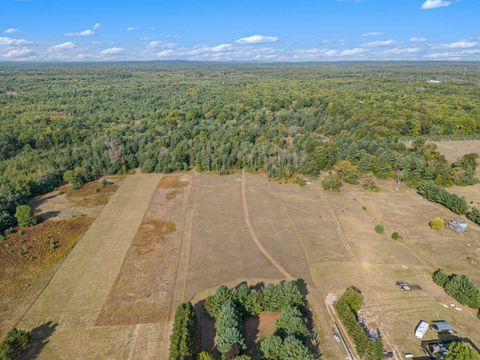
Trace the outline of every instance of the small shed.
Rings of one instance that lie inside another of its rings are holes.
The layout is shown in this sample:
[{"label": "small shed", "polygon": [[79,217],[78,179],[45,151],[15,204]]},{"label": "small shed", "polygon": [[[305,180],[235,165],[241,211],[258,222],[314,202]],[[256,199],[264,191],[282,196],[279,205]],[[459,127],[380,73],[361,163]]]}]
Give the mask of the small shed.
[{"label": "small shed", "polygon": [[453,326],[449,323],[445,321],[433,321],[432,324],[432,328],[440,332],[452,331],[453,330]]},{"label": "small shed", "polygon": [[463,233],[467,229],[468,225],[466,222],[460,219],[454,219],[449,222],[447,226],[452,229],[458,232]]},{"label": "small shed", "polygon": [[423,321],[420,321],[415,330],[415,337],[419,338],[417,339],[422,339],[425,335],[427,332],[429,328],[429,324],[425,321],[421,320]]}]

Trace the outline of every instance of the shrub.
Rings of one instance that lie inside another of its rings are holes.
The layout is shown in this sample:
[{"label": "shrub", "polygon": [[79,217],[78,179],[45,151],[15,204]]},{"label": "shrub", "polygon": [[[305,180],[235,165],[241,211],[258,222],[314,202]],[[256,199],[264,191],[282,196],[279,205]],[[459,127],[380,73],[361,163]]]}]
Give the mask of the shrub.
[{"label": "shrub", "polygon": [[190,302],[179,305],[176,310],[172,333],[170,341],[169,360],[193,360],[195,352],[195,337],[196,321],[194,308]]},{"label": "shrub", "polygon": [[480,290],[466,275],[455,275],[457,274],[448,275],[440,268],[433,273],[432,278],[435,283],[443,287],[446,293],[455,299],[460,303],[474,309],[480,309]]},{"label": "shrub", "polygon": [[446,355],[444,359],[447,360],[480,360],[480,358],[478,354],[469,344],[457,341],[451,343],[448,349],[448,353]]},{"label": "shrub", "polygon": [[109,180],[103,179],[100,181],[101,186],[104,187],[105,187],[111,184],[111,182],[107,181]]},{"label": "shrub", "polygon": [[5,211],[0,211],[0,234],[2,234],[7,230],[14,227],[15,225],[15,219],[9,212]]},{"label": "shrub", "polygon": [[391,238],[394,240],[399,240],[400,236],[398,232],[394,232],[391,234]]},{"label": "shrub", "polygon": [[322,181],[322,187],[326,190],[331,191],[338,192],[342,186],[342,182],[340,177],[336,175],[327,175]]},{"label": "shrub", "polygon": [[467,218],[471,220],[473,222],[479,225],[480,225],[480,210],[474,207],[472,210],[467,213]]},{"label": "shrub", "polygon": [[38,221],[36,217],[34,216],[32,211],[29,205],[19,205],[16,209],[15,217],[19,225],[20,226],[25,227],[32,226],[36,225]]},{"label": "shrub", "polygon": [[378,192],[379,190],[379,188],[375,182],[375,181],[372,175],[368,177],[364,178],[361,183],[362,186],[365,190],[374,192]]},{"label": "shrub", "polygon": [[346,160],[341,160],[336,163],[335,167],[334,167],[341,179],[346,182],[353,185],[358,184],[358,172],[356,168],[350,161]]},{"label": "shrub", "polygon": [[30,335],[28,332],[14,328],[15,329],[10,330],[0,344],[0,360],[10,360],[17,359],[19,354],[29,346],[30,342]]},{"label": "shrub", "polygon": [[66,170],[63,176],[64,181],[70,184],[72,188],[72,190],[76,190],[80,189],[83,185],[83,180],[81,176],[77,173],[71,170]]},{"label": "shrub", "polygon": [[430,227],[433,229],[437,230],[441,230],[445,228],[445,222],[443,218],[437,217],[430,221]]},{"label": "shrub", "polygon": [[438,203],[444,206],[457,214],[464,215],[468,212],[469,206],[465,199],[454,194],[450,193],[430,180],[422,183],[417,189],[417,193],[424,197],[428,200],[433,202]]},{"label": "shrub", "polygon": [[379,234],[383,234],[384,232],[384,226],[381,224],[377,224],[375,227],[375,232]]}]

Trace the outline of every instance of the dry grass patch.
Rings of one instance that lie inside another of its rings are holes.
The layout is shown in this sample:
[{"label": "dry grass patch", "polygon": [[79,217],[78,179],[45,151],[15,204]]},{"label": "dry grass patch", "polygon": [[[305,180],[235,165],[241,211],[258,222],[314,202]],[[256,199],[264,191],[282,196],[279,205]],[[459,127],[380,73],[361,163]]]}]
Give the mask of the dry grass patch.
[{"label": "dry grass patch", "polygon": [[65,257],[73,247],[92,222],[92,218],[82,216],[58,221],[48,220],[34,227],[21,229],[16,233],[9,236],[4,240],[0,242],[0,286],[2,290],[0,301],[2,307],[20,295],[35,279],[49,271],[53,265]]},{"label": "dry grass patch", "polygon": [[81,188],[77,190],[73,190],[69,184],[65,185],[59,188],[60,192],[65,194],[67,198],[75,204],[79,206],[94,206],[105,205],[113,194],[118,189],[119,185],[116,181],[112,182],[105,186],[101,185],[100,181],[93,181],[88,183],[87,183]]},{"label": "dry grass patch", "polygon": [[181,188],[185,187],[190,183],[184,179],[182,174],[170,174],[163,177],[162,178],[159,183],[158,187],[161,188]]}]

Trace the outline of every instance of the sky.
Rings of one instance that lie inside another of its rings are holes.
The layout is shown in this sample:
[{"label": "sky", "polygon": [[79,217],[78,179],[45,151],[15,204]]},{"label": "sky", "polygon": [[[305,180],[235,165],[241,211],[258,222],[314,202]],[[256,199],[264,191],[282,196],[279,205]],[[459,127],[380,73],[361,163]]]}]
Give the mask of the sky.
[{"label": "sky", "polygon": [[0,0],[0,61],[88,61],[177,60],[228,61],[298,61],[381,60],[461,60],[480,61],[480,0],[168,0]]}]

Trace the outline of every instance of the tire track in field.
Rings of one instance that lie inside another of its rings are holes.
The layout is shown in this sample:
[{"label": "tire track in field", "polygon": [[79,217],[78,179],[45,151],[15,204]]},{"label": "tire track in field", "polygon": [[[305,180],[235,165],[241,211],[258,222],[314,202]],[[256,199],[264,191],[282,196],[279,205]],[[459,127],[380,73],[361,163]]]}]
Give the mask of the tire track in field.
[{"label": "tire track in field", "polygon": [[242,170],[241,184],[242,194],[242,202],[244,215],[246,224],[251,237],[253,241],[259,250],[271,263],[285,278],[293,281],[294,277],[276,261],[264,247],[257,237],[250,219],[250,216],[247,204],[245,186],[245,172],[246,171]]}]

